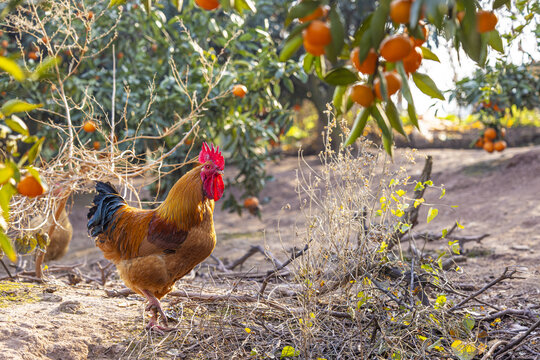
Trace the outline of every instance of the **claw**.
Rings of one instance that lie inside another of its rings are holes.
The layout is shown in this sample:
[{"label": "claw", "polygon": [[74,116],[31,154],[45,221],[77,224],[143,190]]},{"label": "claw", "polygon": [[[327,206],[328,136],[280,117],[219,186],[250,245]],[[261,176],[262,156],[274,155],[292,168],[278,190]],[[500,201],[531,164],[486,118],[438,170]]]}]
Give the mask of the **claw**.
[{"label": "claw", "polygon": [[164,326],[162,326],[158,324],[156,319],[156,315],[153,315],[146,326],[147,331],[153,331],[160,335],[164,335],[165,332],[173,331],[175,329]]},{"label": "claw", "polygon": [[[153,313],[152,319],[148,325],[147,328],[156,326],[161,327],[157,323],[157,314],[159,313],[164,324],[168,325],[167,317],[164,312],[159,301],[151,292],[147,290],[143,290],[142,292],[146,297],[148,301],[148,305],[145,307],[146,311],[152,311]],[[166,327],[163,329],[167,329]]]}]

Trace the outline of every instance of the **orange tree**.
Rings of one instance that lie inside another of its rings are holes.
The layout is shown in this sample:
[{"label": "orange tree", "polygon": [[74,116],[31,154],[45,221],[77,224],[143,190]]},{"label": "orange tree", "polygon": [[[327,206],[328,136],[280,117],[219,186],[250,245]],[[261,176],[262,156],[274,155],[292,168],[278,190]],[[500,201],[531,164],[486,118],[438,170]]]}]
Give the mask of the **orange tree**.
[{"label": "orange tree", "polygon": [[[17,194],[24,196],[33,197],[41,195],[47,190],[45,186],[41,181],[38,169],[33,166],[41,151],[44,139],[31,134],[27,125],[23,120],[26,113],[41,107],[42,104],[32,103],[13,97],[14,94],[1,90],[0,95],[0,258],[4,253],[14,262],[16,258],[16,254],[6,234],[10,218],[10,199]],[[25,84],[36,83],[48,76],[49,70],[53,66],[59,63],[59,59],[53,58],[45,58],[42,63],[31,70],[23,69],[8,49],[9,44],[8,40],[4,38],[1,45],[0,58],[0,78],[4,85],[9,84]],[[0,12],[0,20],[7,16],[10,11],[18,5],[21,1],[11,1],[6,3]],[[43,248],[47,245],[41,237],[34,245]]]},{"label": "orange tree", "polygon": [[[293,88],[292,77],[306,77],[296,62],[279,62],[270,24],[263,20],[272,16],[274,1],[260,1],[261,8],[255,16],[242,17],[226,5],[209,12],[194,2],[185,2],[180,10],[168,3],[153,7],[151,12],[145,11],[146,2],[127,2],[119,9],[120,2],[97,1],[85,2],[82,8],[78,1],[73,1],[73,26],[81,28],[77,33],[85,34],[85,27],[90,21],[92,28],[92,42],[84,48],[85,54],[99,54],[77,65],[77,72],[65,79],[64,86],[66,96],[76,103],[83,103],[83,96],[91,96],[104,111],[100,113],[97,106],[92,125],[87,125],[89,107],[71,113],[73,125],[86,131],[79,134],[89,148],[103,148],[109,137],[103,138],[99,131],[87,131],[95,127],[107,133],[109,128],[106,118],[111,117],[113,80],[113,54],[116,58],[116,105],[116,120],[126,115],[127,127],[117,125],[115,132],[120,150],[131,149],[132,144],[121,141],[136,132],[142,137],[149,137],[174,125],[178,119],[191,111],[193,105],[176,84],[170,59],[188,80],[187,91],[191,94],[205,94],[209,89],[200,57],[217,62],[212,71],[214,77],[221,76],[219,83],[211,89],[212,95],[228,94],[207,104],[204,115],[200,120],[197,136],[189,138],[185,146],[180,146],[168,160],[171,164],[183,163],[191,144],[197,149],[204,140],[220,144],[230,164],[235,164],[240,172],[227,185],[236,185],[245,191],[242,197],[257,195],[268,179],[263,163],[274,156],[270,143],[279,141],[279,134],[287,129],[292,119],[291,113],[287,108],[288,94]],[[54,112],[61,113],[58,103],[47,98],[56,80],[50,79],[51,85],[37,84],[27,85],[0,83],[0,90],[24,96],[37,102],[43,102],[50,113],[42,115],[59,123],[66,122],[62,117],[55,118]],[[17,41],[10,42],[9,49],[22,47],[28,64],[35,62],[25,53],[37,47],[39,54],[46,53],[47,49],[41,38],[4,32],[4,38],[16,35]],[[149,139],[135,143],[135,152],[144,155],[147,149],[162,147],[167,151],[177,145],[184,135],[184,131],[180,131],[165,138],[163,142]],[[82,57],[81,49],[75,48],[72,52],[62,52],[64,73],[72,71],[74,60]],[[185,169],[180,169],[175,175],[164,178],[154,190],[163,195]],[[44,152],[53,156],[57,150],[56,144],[62,141],[57,134],[52,133]],[[54,20],[46,25],[50,44],[60,42]],[[230,193],[222,204],[232,210],[239,210],[243,207]],[[114,26],[117,37],[114,41],[108,36],[101,36]],[[154,90],[149,92],[149,84],[154,84]],[[234,8],[241,11],[243,2]],[[107,46],[111,41],[115,46],[114,55],[112,46]],[[147,108],[152,112],[148,122]],[[183,130],[188,131],[191,124],[187,124]]]},{"label": "orange tree", "polygon": [[373,119],[381,131],[383,144],[387,152],[391,153],[394,130],[406,137],[398,109],[392,96],[399,91],[407,103],[406,107],[411,123],[418,127],[418,121],[411,91],[411,80],[422,92],[433,98],[444,100],[444,96],[429,75],[417,71],[423,59],[438,61],[438,57],[424,44],[431,33],[446,37],[457,50],[461,49],[480,66],[485,66],[489,48],[503,52],[502,38],[496,28],[497,18],[495,11],[505,6],[510,7],[510,0],[495,0],[489,9],[482,9],[480,1],[454,0],[383,0],[376,2],[374,10],[366,13],[362,22],[356,27],[344,26],[344,15],[340,10],[341,1],[305,0],[295,3],[289,10],[286,25],[290,25],[290,33],[280,53],[281,60],[286,61],[299,51],[305,51],[300,60],[306,73],[312,73],[325,82],[335,86],[333,102],[337,116],[348,111],[356,101],[362,108],[357,115],[346,143],[351,144],[361,135],[368,120]]}]

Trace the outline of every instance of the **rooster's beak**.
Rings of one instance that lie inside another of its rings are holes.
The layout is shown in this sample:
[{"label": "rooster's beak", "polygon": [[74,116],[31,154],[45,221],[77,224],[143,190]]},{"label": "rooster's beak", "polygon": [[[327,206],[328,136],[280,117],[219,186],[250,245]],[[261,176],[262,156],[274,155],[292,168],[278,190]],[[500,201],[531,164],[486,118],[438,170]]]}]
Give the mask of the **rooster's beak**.
[{"label": "rooster's beak", "polygon": [[222,175],[224,174],[224,171],[222,170],[217,170],[216,173]]}]

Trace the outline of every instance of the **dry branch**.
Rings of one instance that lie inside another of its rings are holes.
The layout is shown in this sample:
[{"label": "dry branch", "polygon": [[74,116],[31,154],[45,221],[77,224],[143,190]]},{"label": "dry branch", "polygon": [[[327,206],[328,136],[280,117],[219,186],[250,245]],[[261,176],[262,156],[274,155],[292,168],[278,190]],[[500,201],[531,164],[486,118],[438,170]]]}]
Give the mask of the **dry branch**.
[{"label": "dry branch", "polygon": [[[410,203],[403,216],[406,223],[411,225],[411,229],[418,224],[418,218],[421,204],[415,207],[414,205],[415,201],[423,198],[424,193],[428,186],[427,185],[419,188],[420,189],[415,190],[413,198]],[[432,156],[427,156],[426,159],[425,164],[419,179],[418,182],[423,183],[430,180],[431,176],[433,161]],[[388,244],[388,248],[391,249],[406,235],[406,233],[402,233],[399,229],[395,231]]]},{"label": "dry branch", "polygon": [[519,337],[514,340],[509,342],[504,348],[499,351],[498,350],[495,354],[495,358],[498,358],[509,351],[514,348],[526,339],[534,330],[540,326],[540,319],[538,319],[526,332]]},{"label": "dry branch", "polygon": [[514,279],[513,274],[514,275],[519,271],[515,270],[511,270],[511,272],[508,267],[506,267],[503,273],[497,278],[492,281],[476,292],[472,294],[453,307],[449,310],[451,312],[459,308],[460,308],[466,303],[487,290],[498,283],[507,279]]}]

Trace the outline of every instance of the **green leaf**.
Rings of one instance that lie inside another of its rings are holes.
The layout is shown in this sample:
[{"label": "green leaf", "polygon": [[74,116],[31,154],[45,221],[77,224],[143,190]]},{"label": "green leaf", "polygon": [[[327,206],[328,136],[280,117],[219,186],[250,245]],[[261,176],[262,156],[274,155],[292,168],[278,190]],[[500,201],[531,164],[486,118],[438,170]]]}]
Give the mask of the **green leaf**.
[{"label": "green leaf", "polygon": [[475,319],[471,316],[465,316],[463,320],[463,324],[464,328],[468,330],[468,331],[472,331],[475,325]]},{"label": "green leaf", "polygon": [[408,138],[408,137],[405,131],[397,109],[395,105],[392,101],[391,99],[388,99],[385,110],[391,126],[397,131],[405,137]]},{"label": "green leaf", "polygon": [[3,230],[0,229],[0,248],[7,256],[12,262],[15,262],[17,258],[14,250],[9,239],[6,235]]},{"label": "green leaf", "polygon": [[182,12],[181,11],[183,7],[183,0],[172,0],[172,2],[178,12]]},{"label": "green leaf", "polygon": [[430,207],[429,211],[428,212],[427,219],[427,223],[430,223],[438,214],[438,209]]},{"label": "green leaf", "polygon": [[148,13],[146,14],[150,14],[152,3],[152,1],[150,0],[142,0],[143,4],[145,8],[145,11]]},{"label": "green leaf", "polygon": [[356,118],[351,131],[345,143],[345,147],[346,146],[353,144],[356,139],[361,136],[366,125],[372,108],[365,108],[357,114]]},{"label": "green leaf", "polygon": [[61,57],[47,57],[43,62],[38,65],[32,74],[31,77],[32,80],[38,80],[46,76],[51,69],[58,65],[60,65],[62,60]]},{"label": "green leaf", "polygon": [[375,105],[377,106],[372,106],[370,107],[372,116],[374,117],[378,125],[382,132],[387,138],[392,139],[392,134],[390,130],[388,129],[387,125],[387,121],[384,120],[388,120],[385,113],[380,104]]},{"label": "green leaf", "polygon": [[371,19],[370,30],[371,39],[373,47],[377,48],[385,35],[385,28],[386,20],[388,16],[390,8],[390,0],[382,0],[377,7],[373,14],[373,18]]},{"label": "green leaf", "polygon": [[325,77],[324,76],[324,81],[332,85],[349,85],[357,81],[358,81],[357,75],[353,72],[343,67],[339,67],[341,68],[336,68],[327,73]]},{"label": "green leaf", "polygon": [[16,62],[11,59],[1,56],[0,57],[0,70],[2,70],[8,73],[16,80],[20,82],[25,80],[25,75],[23,71],[18,65]]},{"label": "green leaf", "polygon": [[14,173],[14,172],[11,166],[0,165],[0,186],[4,184],[10,179],[13,177]]},{"label": "green leaf", "polygon": [[0,189],[0,207],[3,217],[6,222],[9,222],[9,207],[10,201],[12,196],[17,193],[17,191],[14,186],[9,183],[5,183]]},{"label": "green leaf", "polygon": [[340,116],[342,114],[342,110],[344,101],[344,95],[347,89],[347,86],[336,86],[334,92],[333,101],[334,107],[336,110],[336,116]]},{"label": "green leaf", "polygon": [[383,132],[382,136],[382,140],[385,151],[391,156],[389,157],[393,157],[393,147],[392,149],[393,142],[392,138],[387,137]]},{"label": "green leaf", "polygon": [[291,7],[288,14],[287,18],[290,19],[301,18],[311,14],[312,13],[319,7],[319,3],[316,1],[303,1]]},{"label": "green leaf", "polygon": [[38,170],[36,169],[32,166],[27,166],[26,168],[30,174],[31,175],[38,181],[38,183],[42,184],[41,178]]},{"label": "green leaf", "polygon": [[413,2],[411,7],[410,10],[409,23],[412,24],[417,24],[419,19],[422,8],[423,0],[417,0]]},{"label": "green leaf", "polygon": [[497,30],[492,30],[486,34],[487,38],[487,42],[492,48],[500,53],[504,54],[504,48],[502,40]]},{"label": "green leaf", "polygon": [[115,7],[121,5],[122,5],[127,1],[125,0],[110,0],[108,7],[109,8]]},{"label": "green leaf", "polygon": [[299,356],[300,353],[294,347],[290,346],[285,346],[282,350],[282,352],[280,358],[293,357]]},{"label": "green leaf", "polygon": [[418,120],[415,109],[414,105],[412,103],[408,103],[407,110],[409,117],[410,120],[417,129],[419,129],[419,125]]},{"label": "green leaf", "polygon": [[315,59],[315,71],[318,77],[322,80],[324,80],[326,69],[325,63],[322,59],[322,56],[316,56]]},{"label": "green leaf", "polygon": [[41,150],[45,137],[42,137],[28,150],[25,156],[26,156],[28,164],[33,164],[34,161],[39,154]]},{"label": "green leaf", "polygon": [[234,0],[234,6],[236,10],[240,13],[241,13],[245,10],[249,11],[253,13],[256,13],[256,8],[252,0]]},{"label": "green leaf", "polygon": [[408,104],[407,109],[409,117],[414,126],[419,130],[419,125],[415,109],[413,98],[410,89],[408,81],[408,77],[406,73],[402,62],[400,61],[396,63],[397,70],[402,79],[402,93],[406,100]]},{"label": "green leaf", "polygon": [[344,45],[345,32],[343,24],[336,5],[330,11],[329,16],[330,24],[330,28],[332,39],[331,43],[326,47],[326,54],[328,58],[331,62],[335,62],[337,59],[337,57],[341,52]]},{"label": "green leaf", "polygon": [[511,2],[511,0],[495,0],[493,4],[493,10],[499,9],[500,8],[505,5],[510,6]]},{"label": "green leaf", "polygon": [[16,116],[13,116],[10,118],[5,119],[5,122],[8,127],[14,131],[15,131],[20,134],[27,136],[29,136],[29,131],[26,125],[21,119]]},{"label": "green leaf", "polygon": [[471,360],[475,357],[477,353],[477,349],[473,342],[472,343],[464,342],[460,340],[456,340],[451,344],[451,348],[454,353],[459,359],[460,360]]},{"label": "green leaf", "polygon": [[0,111],[7,117],[14,113],[27,112],[39,108],[43,106],[43,104],[31,104],[21,100],[13,99],[8,101],[1,107]]},{"label": "green leaf", "polygon": [[446,237],[448,233],[448,228],[447,230],[446,228],[442,230],[442,236],[440,237],[444,238]]},{"label": "green leaf", "polygon": [[310,74],[313,68],[315,58],[312,54],[306,53],[306,54],[303,59],[303,68],[306,74]]},{"label": "green leaf", "polygon": [[425,94],[433,98],[436,98],[442,100],[446,100],[441,92],[437,87],[432,79],[427,75],[416,72],[416,73],[412,74],[414,82],[419,89]]},{"label": "green leaf", "polygon": [[19,254],[23,255],[31,253],[36,247],[37,243],[36,239],[32,236],[28,234],[27,234],[22,237],[23,238],[18,238],[14,240],[15,249]]},{"label": "green leaf", "polygon": [[440,61],[436,54],[435,54],[429,49],[427,47],[421,46],[420,49],[421,49],[423,58],[427,60],[432,60],[437,62],[441,62]]},{"label": "green leaf", "polygon": [[279,61],[283,62],[289,59],[301,46],[303,41],[302,37],[299,33],[298,35],[294,37],[289,39],[286,41],[284,46],[280,53],[279,57]]}]

